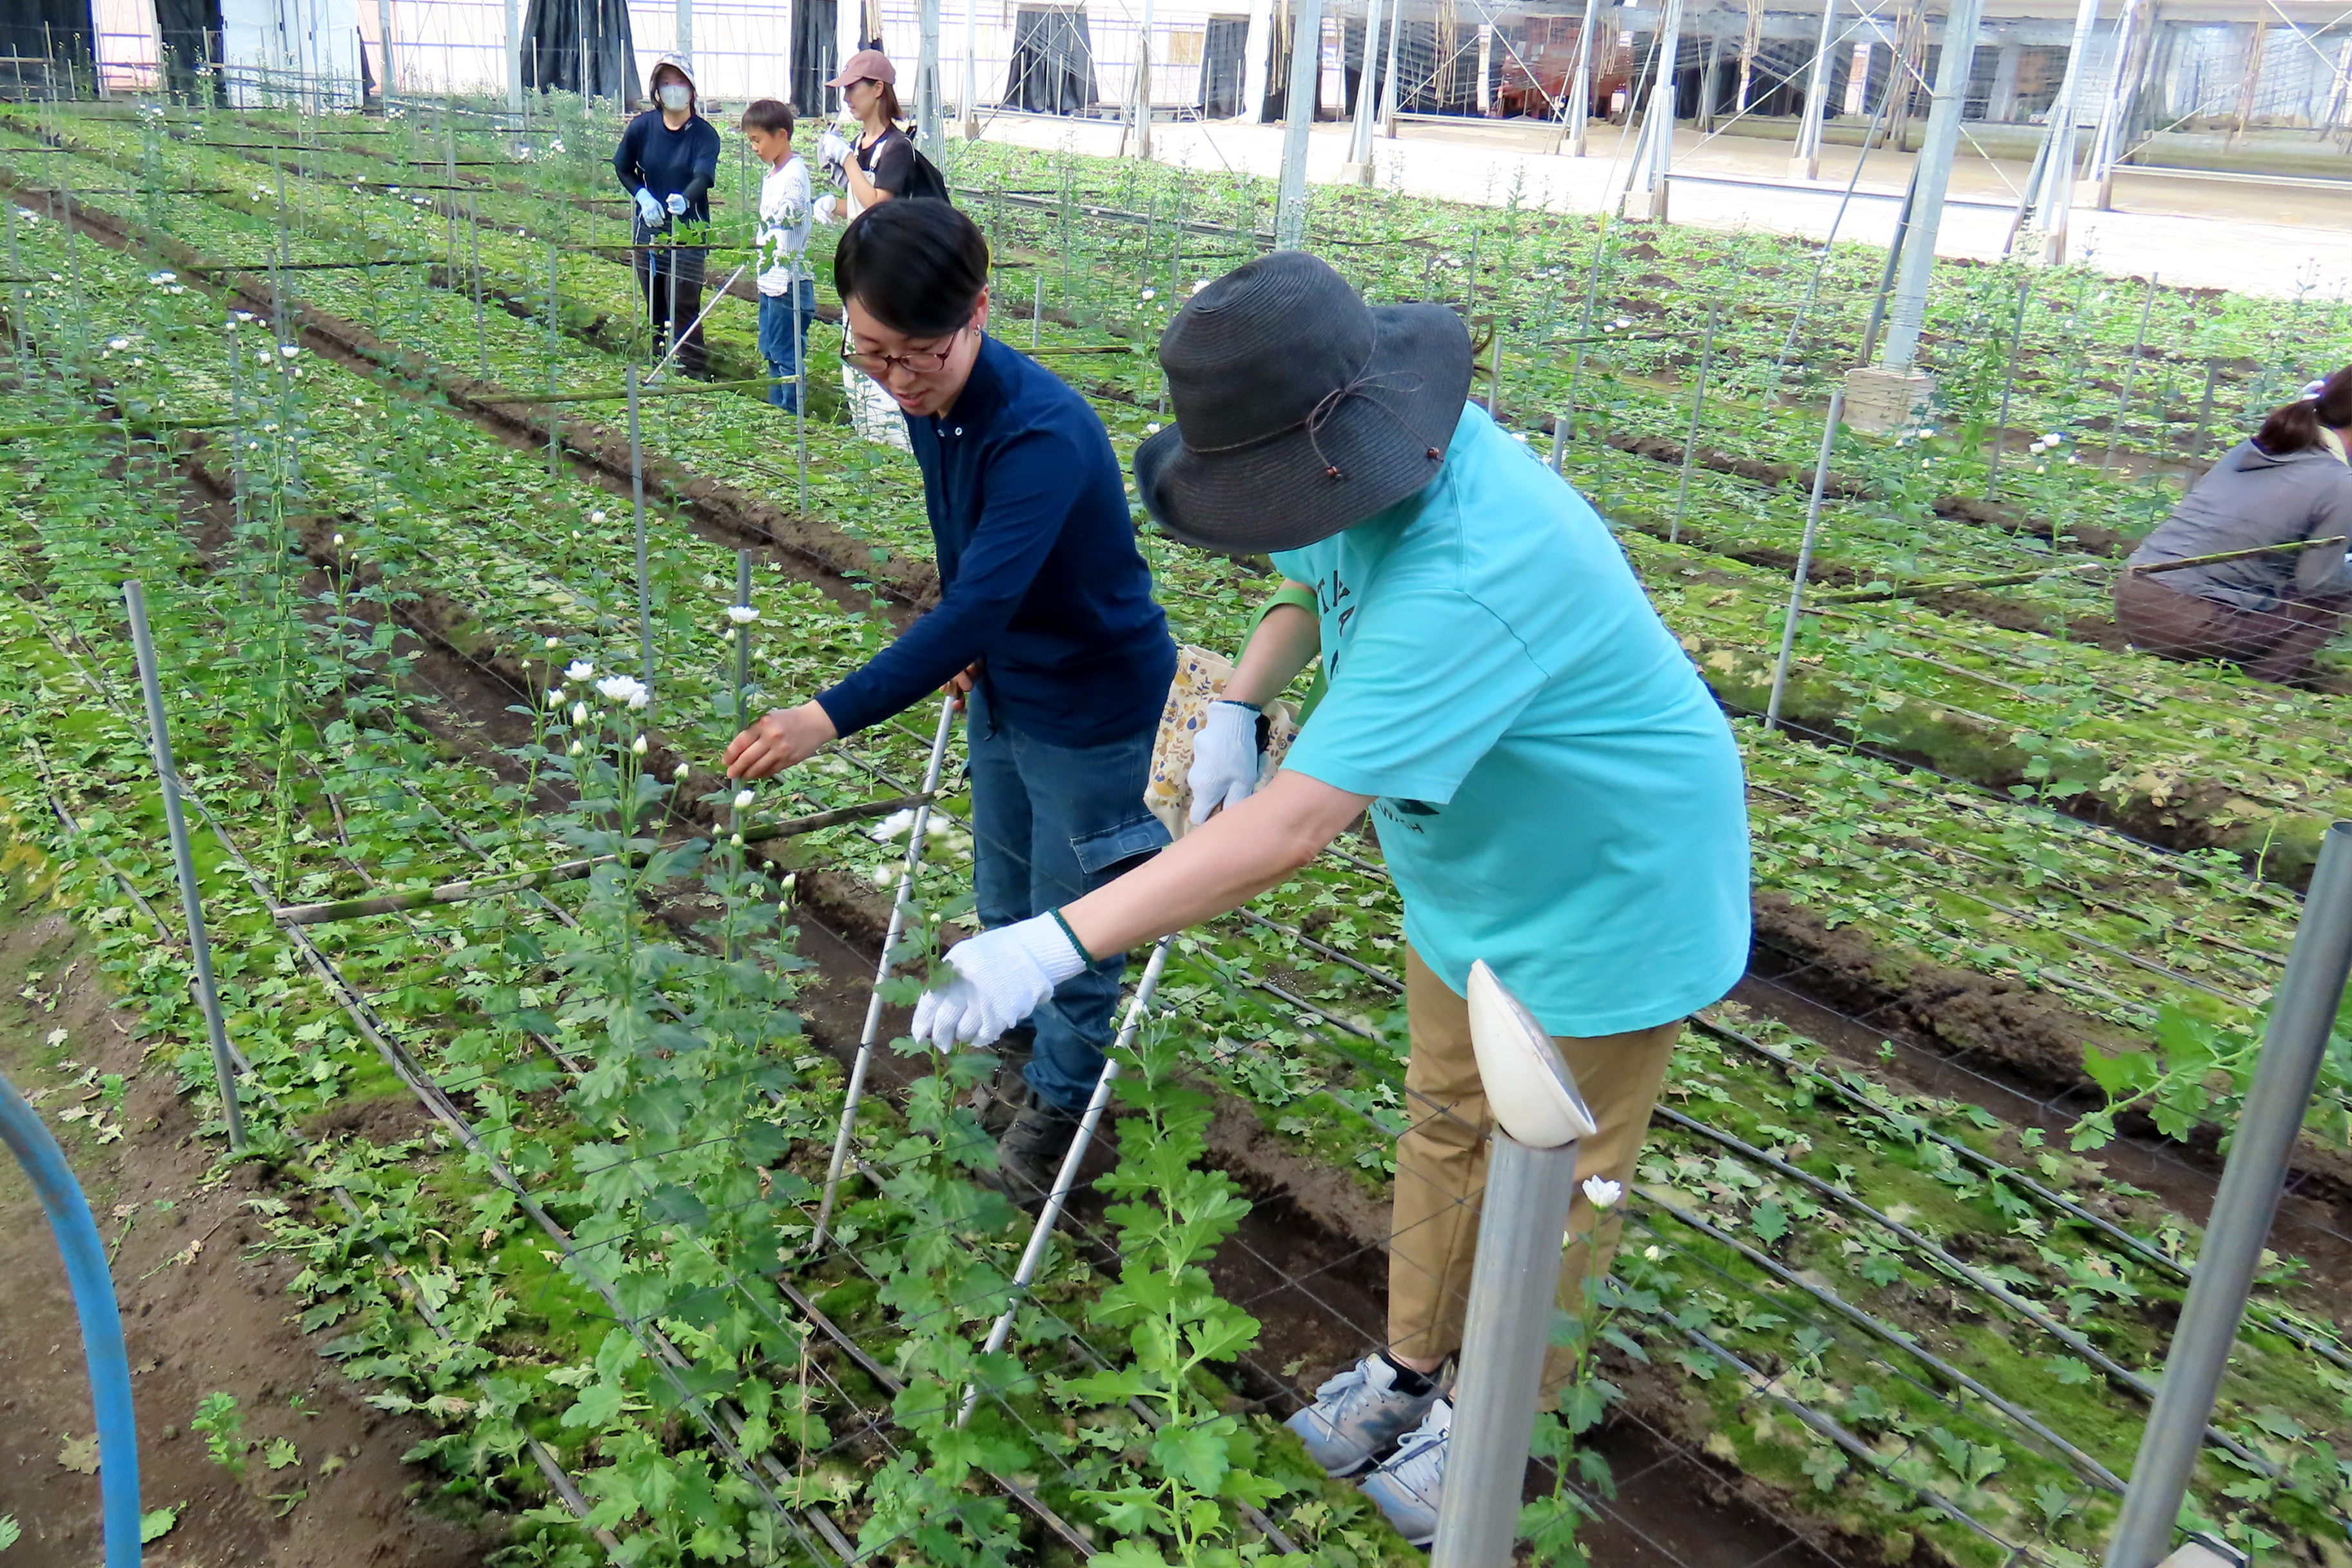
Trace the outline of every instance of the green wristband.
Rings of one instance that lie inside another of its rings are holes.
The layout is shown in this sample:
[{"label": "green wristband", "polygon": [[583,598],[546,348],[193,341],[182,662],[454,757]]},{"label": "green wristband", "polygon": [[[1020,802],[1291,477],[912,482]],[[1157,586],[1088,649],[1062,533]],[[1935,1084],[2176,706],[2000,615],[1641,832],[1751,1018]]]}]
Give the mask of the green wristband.
[{"label": "green wristband", "polygon": [[1050,912],[1051,916],[1087,967],[1091,968],[1102,962],[1090,952],[1077,936],[1058,907]]}]

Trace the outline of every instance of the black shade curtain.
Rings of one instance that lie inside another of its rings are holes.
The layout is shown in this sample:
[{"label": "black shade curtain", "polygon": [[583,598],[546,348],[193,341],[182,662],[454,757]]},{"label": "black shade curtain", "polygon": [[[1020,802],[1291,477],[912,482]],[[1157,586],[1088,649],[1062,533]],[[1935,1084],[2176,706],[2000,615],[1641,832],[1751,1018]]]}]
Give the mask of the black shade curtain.
[{"label": "black shade curtain", "polygon": [[1016,14],[1007,99],[1015,108],[1036,112],[1074,115],[1087,110],[1097,99],[1088,22],[1083,10],[1023,6]]},{"label": "black shade curtain", "polygon": [[634,47],[626,0],[529,0],[522,28],[522,78],[525,87],[615,98],[634,108],[642,89],[635,78]]},{"label": "black shade curtain", "polygon": [[158,27],[165,55],[167,92],[177,96],[193,97],[205,90],[217,96],[221,40],[224,23],[220,0],[155,0]]},{"label": "black shade curtain", "polygon": [[94,19],[91,0],[0,0],[0,53],[13,58],[0,64],[0,93],[15,95],[20,83],[25,94],[87,95],[95,91]]},{"label": "black shade curtain", "polygon": [[1201,79],[1202,113],[1206,118],[1231,118],[1240,114],[1245,78],[1248,24],[1247,17],[1212,17],[1207,20]]},{"label": "black shade curtain", "polygon": [[837,0],[798,0],[792,7],[793,26],[791,79],[792,101],[797,113],[804,117],[828,116],[837,109],[837,89],[827,89],[824,85],[837,70]]}]

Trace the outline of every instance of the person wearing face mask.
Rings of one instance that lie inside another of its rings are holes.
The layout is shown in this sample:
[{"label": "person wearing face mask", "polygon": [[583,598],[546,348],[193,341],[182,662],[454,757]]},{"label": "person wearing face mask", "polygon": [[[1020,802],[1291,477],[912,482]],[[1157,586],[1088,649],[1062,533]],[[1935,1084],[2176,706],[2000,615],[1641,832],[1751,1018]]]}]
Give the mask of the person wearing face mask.
[{"label": "person wearing face mask", "polygon": [[[2290,684],[2307,679],[2311,657],[2334,637],[2352,600],[2352,567],[2343,538],[2352,531],[2352,467],[2347,467],[2346,437],[2352,434],[2352,365],[2305,387],[2300,397],[2272,411],[2256,435],[2222,456],[2135,552],[2114,589],[2117,623],[2136,647],[2171,658],[2230,661],[2258,680]],[[2236,559],[2158,571],[2167,563],[2234,552]]]},{"label": "person wearing face mask", "polygon": [[[976,225],[945,201],[888,201],[863,213],[842,236],[834,262],[852,366],[893,399],[922,473],[941,587],[940,602],[866,665],[810,701],[769,713],[730,744],[723,765],[734,779],[765,778],[809,758],[829,741],[879,723],[940,689],[960,693],[968,711],[978,921],[991,931],[1020,926],[1106,882],[1169,842],[1169,832],[1143,804],[1154,741],[1177,657],[1131,522],[1121,468],[1104,427],[1082,395],[1039,364],[987,334],[989,249]],[[1014,1056],[1026,1047],[1025,1092],[998,1145],[998,1168],[1012,1196],[1028,1199],[1049,1186],[1103,1065],[1125,960],[1108,947],[1007,1022]]]},{"label": "person wearing face mask", "polygon": [[709,224],[708,195],[716,176],[720,150],[719,132],[698,113],[698,97],[689,70],[680,56],[665,54],[651,73],[647,87],[657,107],[634,117],[626,128],[613,160],[614,171],[633,204],[633,260],[658,343],[665,349],[674,346],[679,373],[697,379],[707,376],[707,361],[698,320],[708,250],[699,245],[672,245],[686,226]]},{"label": "person wearing face mask", "polygon": [[[856,141],[830,129],[820,138],[819,159],[844,189],[841,197],[829,194],[816,203],[816,216],[830,224],[837,215],[850,220],[887,201],[912,197],[946,199],[945,182],[899,124],[901,108],[895,91],[896,67],[881,50],[866,49],[854,53],[827,86],[842,91],[844,108],[858,121]],[[908,444],[897,403],[876,381],[850,367],[844,367],[844,390],[856,430],[866,439],[906,449]]]}]

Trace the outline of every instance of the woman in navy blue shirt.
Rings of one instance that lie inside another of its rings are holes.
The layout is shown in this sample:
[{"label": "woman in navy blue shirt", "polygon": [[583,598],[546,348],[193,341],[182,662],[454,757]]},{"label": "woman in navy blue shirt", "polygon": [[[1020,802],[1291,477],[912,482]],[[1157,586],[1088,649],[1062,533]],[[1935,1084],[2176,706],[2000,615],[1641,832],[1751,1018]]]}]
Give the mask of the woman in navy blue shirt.
[{"label": "woman in navy blue shirt", "polygon": [[[1099,886],[1169,841],[1165,827],[1142,805],[1153,743],[1176,653],[1136,539],[1121,469],[1103,426],[1082,396],[1050,372],[986,334],[988,247],[971,220],[943,201],[888,201],[863,212],[843,234],[834,262],[850,348],[844,358],[887,390],[901,413],[923,477],[941,585],[940,602],[864,667],[808,702],[768,714],[730,745],[724,765],[734,778],[764,778],[946,688],[966,695],[979,917],[983,929],[1014,926]],[[1012,1036],[1031,1036],[1025,1100],[999,1144],[999,1165],[1016,1197],[1048,1187],[1102,1067],[1125,960],[1114,954],[1060,983]]]},{"label": "woman in navy blue shirt", "polygon": [[633,203],[633,262],[658,342],[667,348],[682,328],[688,329],[676,356],[681,374],[698,379],[706,374],[706,354],[698,321],[708,252],[704,246],[671,246],[682,226],[709,224],[708,195],[715,179],[721,144],[716,129],[699,115],[698,93],[685,62],[676,55],[664,55],[650,74],[648,87],[656,107],[635,117],[626,127],[612,163]]}]

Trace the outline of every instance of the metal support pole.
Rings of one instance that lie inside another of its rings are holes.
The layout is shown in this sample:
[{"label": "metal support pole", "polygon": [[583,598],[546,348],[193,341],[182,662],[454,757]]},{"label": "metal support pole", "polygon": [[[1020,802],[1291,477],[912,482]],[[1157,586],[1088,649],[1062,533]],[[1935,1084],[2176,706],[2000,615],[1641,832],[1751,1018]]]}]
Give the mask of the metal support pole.
[{"label": "metal support pole", "polygon": [[1823,122],[1829,80],[1828,56],[1831,46],[1836,5],[1835,0],[1824,0],[1818,42],[1811,64],[1805,103],[1790,167],[1790,177],[1810,181],[1819,179]]},{"label": "metal support pole", "polygon": [[1592,34],[1596,23],[1599,0],[1585,0],[1573,69],[1563,110],[1563,138],[1566,154],[1575,157],[1586,156],[1592,84]]},{"label": "metal support pole", "polygon": [[2072,199],[2079,102],[2101,0],[2079,0],[2066,63],[2058,94],[2049,111],[2041,147],[2020,200],[2019,229],[2043,237],[2043,259],[2053,262],[2063,257],[2066,221]]},{"label": "metal support pole", "polygon": [[1351,126],[1348,165],[1358,184],[1370,185],[1372,174],[1372,148],[1380,100],[1378,68],[1380,57],[1383,0],[1369,0],[1363,58],[1360,63],[1355,113]]},{"label": "metal support pole", "polygon": [[694,66],[694,48],[692,0],[676,0],[675,47],[677,54],[686,60],[690,70]]},{"label": "metal support pole", "polygon": [[1720,317],[1721,300],[1719,296],[1711,303],[1696,383],[1692,407],[1681,466],[1674,516],[1670,524],[1669,542],[1678,542],[1679,526],[1685,514],[1688,487],[1693,468],[1713,350]]},{"label": "metal support pole", "polygon": [[2089,170],[2095,190],[2095,205],[2100,212],[2112,209],[2114,168],[2122,156],[2126,128],[2154,53],[2149,40],[2149,0],[2127,0],[2122,16],[2118,18],[2110,81],[2095,138]]},{"label": "metal support pole", "polygon": [[2122,438],[2124,423],[2145,346],[2149,319],[2158,287],[2158,275],[2151,270],[2145,293],[2135,342],[2122,379],[2116,411],[2113,418],[2101,464],[2102,477],[2108,473]]},{"label": "metal support pole", "polygon": [[1570,421],[1566,415],[1554,415],[1551,424],[1551,440],[1549,461],[1549,466],[1555,474],[1564,474],[1564,449]]},{"label": "metal support pole", "polygon": [[935,159],[942,154],[942,110],[940,84],[940,0],[919,0],[919,48],[916,88],[917,132],[919,143],[928,155]]},{"label": "metal support pole", "polygon": [[1381,116],[1379,132],[1383,139],[1395,140],[1397,132],[1397,120],[1400,104],[1400,65],[1402,0],[1395,0],[1391,12],[1387,58],[1381,98]]},{"label": "metal support pole", "polygon": [[183,810],[181,785],[173,755],[142,585],[138,580],[129,580],[123,590],[150,729],[152,758],[159,773],[167,826],[190,937],[190,947],[199,1003],[204,1015],[232,1152],[244,1152],[246,1137],[235,1080],[235,1066],[224,1024],[202,907],[200,889]]},{"label": "metal support pole", "polygon": [[2352,966],[2352,823],[2338,821],[2326,834],[2284,978],[2276,993],[2253,1082],[2237,1121],[2228,1158],[2166,1364],[2131,1472],[2131,1482],[2105,1561],[2106,1568],[2151,1568],[2168,1554],[2188,1482],[2203,1447],[2206,1427],[2237,1333]]},{"label": "metal support pole", "polygon": [[810,1244],[812,1252],[823,1249],[847,1159],[854,1124],[880,1025],[884,1004],[882,990],[893,969],[916,875],[922,861],[932,795],[937,793],[958,700],[950,694],[942,702],[922,786],[923,801],[915,807],[906,852],[857,1049],[854,1058],[821,1205]]},{"label": "metal support pole", "polygon": [[397,89],[392,23],[392,0],[377,0],[376,7],[380,38],[379,47],[382,69],[380,91],[383,104],[387,110],[392,107]]},{"label": "metal support pole", "polygon": [[649,544],[646,512],[638,374],[634,364],[626,370],[627,416],[631,469],[637,600],[641,646],[642,679],[647,690],[649,716],[656,673],[650,601]]},{"label": "metal support pole", "polygon": [[1844,395],[1842,389],[1832,394],[1817,458],[1799,555],[1792,576],[1792,586],[1766,714],[1768,728],[1777,729],[1802,605],[1803,595],[1817,532],[1826,479],[1836,434],[1842,420]]},{"label": "metal support pole", "polygon": [[520,0],[505,0],[504,11],[506,68],[506,88],[508,110],[514,121],[509,128],[510,134],[520,134],[524,104],[523,95],[521,32],[519,16]]},{"label": "metal support pole", "polygon": [[2029,278],[2020,282],[2018,307],[2011,344],[2007,362],[1994,434],[1993,448],[1990,459],[1986,500],[1990,500],[1997,497],[2000,468],[2005,450],[2006,430],[2032,281]]},{"label": "metal support pole", "polygon": [[2205,451],[2219,371],[2219,360],[2208,360],[2208,370],[2188,460],[2186,466],[2189,471],[2184,475],[2183,496],[2194,488],[2200,475],[2196,466]]},{"label": "metal support pole", "polygon": [[1307,216],[1306,169],[1310,132],[1318,94],[1321,60],[1322,0],[1295,0],[1289,80],[1286,94],[1286,125],[1275,222],[1276,249],[1297,249],[1302,247]]},{"label": "metal support pole", "polygon": [[1628,218],[1663,222],[1668,206],[1667,176],[1672,162],[1675,99],[1675,69],[1683,13],[1682,0],[1667,0],[1654,47],[1655,61],[1643,123],[1637,142],[1622,211]]},{"label": "metal support pole", "polygon": [[1032,340],[1033,349],[1039,347],[1045,311],[1045,272],[1041,269],[1035,274],[1032,321],[1033,326]]},{"label": "metal support pole", "polygon": [[[1915,173],[1916,189],[1909,205],[1910,221],[1905,236],[1881,365],[1888,371],[1906,372],[1914,361],[1925,316],[1928,284],[1934,265],[1937,237],[1961,128],[1961,115],[1984,0],[1953,0],[1947,21],[1928,121]],[[1890,84],[1890,90],[1900,90],[1900,81]]]},{"label": "metal support pole", "polygon": [[[1160,939],[1153,949],[1127,1013],[1022,1256],[1010,1287],[1011,1298],[992,1326],[982,1353],[991,1355],[1002,1350],[1009,1336],[1019,1307],[1036,1276],[1087,1152],[1096,1134],[1120,1069],[1118,1056],[1130,1048],[1158,989],[1174,938],[1173,933]],[[982,1393],[977,1385],[969,1390],[956,1422],[960,1427],[968,1422],[977,1406]]]},{"label": "metal support pole", "polygon": [[795,279],[791,285],[792,313],[796,371],[794,412],[796,467],[796,516],[807,516],[807,449],[806,416],[812,391],[802,300],[801,279]]},{"label": "metal support pole", "polygon": [[1463,1343],[1471,1349],[1460,1358],[1444,1489],[1431,1568],[1504,1568],[1510,1564],[1549,1329],[1560,1284],[1562,1242],[1577,1187],[1578,1143],[1546,1149],[1529,1148],[1498,1127],[1492,1133]]},{"label": "metal support pole", "polygon": [[962,116],[962,132],[966,140],[977,140],[982,132],[977,110],[976,15],[979,0],[964,0],[962,79],[961,99]]},{"label": "metal support pole", "polygon": [[[1906,245],[1918,188],[1918,167],[1916,163],[1902,202],[1898,209],[1881,278],[1867,320],[1858,362],[1868,364],[1874,354],[1891,291]],[[1881,114],[1894,97],[1891,91],[1881,99]],[[1862,155],[1866,157],[1871,142],[1871,136],[1865,136]],[[1871,134],[1874,136],[1878,120],[1874,115]]]},{"label": "metal support pole", "polygon": [[1152,159],[1151,120],[1151,34],[1153,24],[1153,0],[1142,0],[1139,26],[1136,80],[1131,97],[1135,125],[1137,158],[1147,162]]}]

